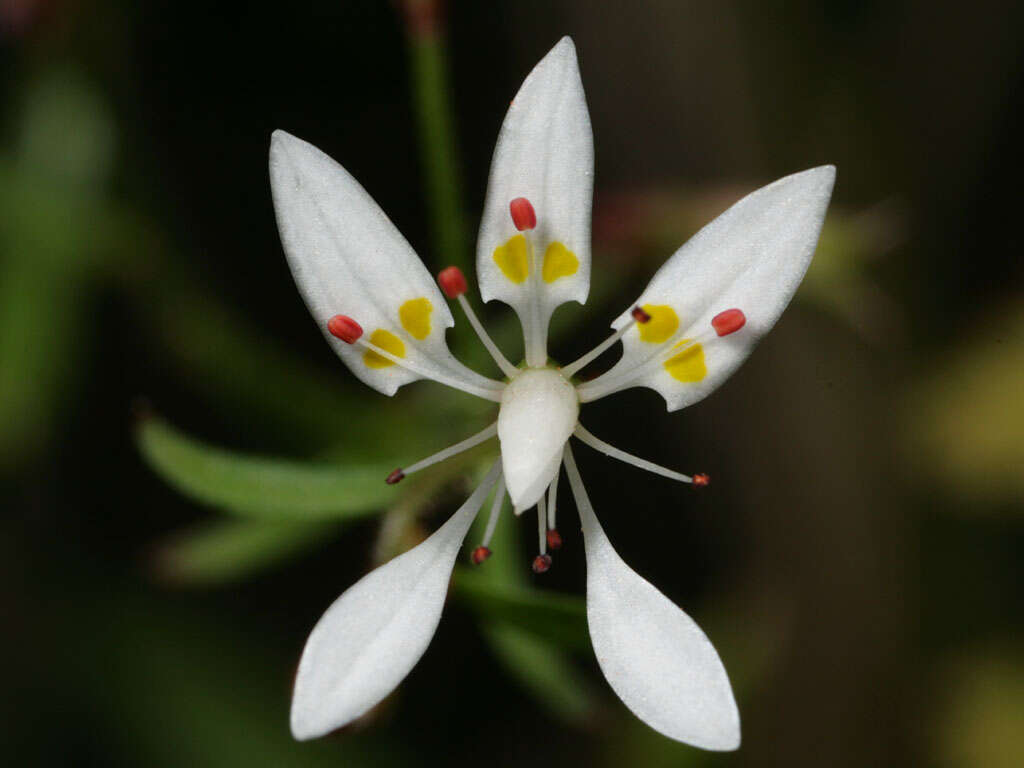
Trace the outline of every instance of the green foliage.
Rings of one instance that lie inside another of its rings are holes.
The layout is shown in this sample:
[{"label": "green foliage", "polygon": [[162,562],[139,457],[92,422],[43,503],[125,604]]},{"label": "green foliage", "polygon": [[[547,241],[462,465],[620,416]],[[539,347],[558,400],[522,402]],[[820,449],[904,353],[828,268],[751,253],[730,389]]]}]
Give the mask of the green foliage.
[{"label": "green foliage", "polygon": [[204,521],[195,528],[180,532],[164,543],[157,553],[154,564],[160,578],[169,582],[192,585],[225,583],[239,581],[270,568],[322,541],[337,530],[338,525],[334,523],[319,523],[245,520],[228,518]]},{"label": "green foliage", "polygon": [[202,504],[250,517],[281,521],[303,521],[354,518],[372,514],[395,497],[395,491],[383,482],[390,469],[378,465],[347,466],[307,463],[237,454],[201,443],[186,436],[158,418],[145,416],[138,429],[138,444],[144,458],[161,477],[183,494]]}]

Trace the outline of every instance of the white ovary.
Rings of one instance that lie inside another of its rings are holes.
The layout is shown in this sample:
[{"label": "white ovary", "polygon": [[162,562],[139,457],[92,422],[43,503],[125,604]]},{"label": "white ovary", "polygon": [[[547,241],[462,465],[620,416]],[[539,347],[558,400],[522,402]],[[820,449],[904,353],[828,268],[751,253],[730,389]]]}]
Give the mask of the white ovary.
[{"label": "white ovary", "polygon": [[579,402],[575,389],[558,371],[551,369],[526,369],[507,385],[502,397],[498,419],[498,436],[500,440],[503,472],[508,491],[517,514],[537,503],[559,469],[563,448],[577,423]]}]

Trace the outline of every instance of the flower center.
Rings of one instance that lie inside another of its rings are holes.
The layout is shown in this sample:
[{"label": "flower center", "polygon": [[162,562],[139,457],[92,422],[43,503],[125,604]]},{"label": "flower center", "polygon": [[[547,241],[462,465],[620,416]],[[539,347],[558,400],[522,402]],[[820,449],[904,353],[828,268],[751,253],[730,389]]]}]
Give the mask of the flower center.
[{"label": "flower center", "polygon": [[546,368],[527,368],[508,383],[502,395],[498,419],[498,432],[501,448],[504,478],[516,512],[520,513],[537,503],[557,472],[561,462],[563,447],[576,426],[579,410],[579,402],[574,386],[557,370]]}]

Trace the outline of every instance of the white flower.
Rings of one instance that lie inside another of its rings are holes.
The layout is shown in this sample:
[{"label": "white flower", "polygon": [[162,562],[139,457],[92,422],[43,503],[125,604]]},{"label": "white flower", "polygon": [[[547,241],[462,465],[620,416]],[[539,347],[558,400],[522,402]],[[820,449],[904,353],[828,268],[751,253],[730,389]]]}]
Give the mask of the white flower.
[{"label": "white flower", "polygon": [[[595,517],[568,444],[570,435],[606,454],[681,482],[706,484],[706,476],[686,476],[631,456],[592,436],[578,421],[580,405],[629,387],[646,386],[660,392],[672,412],[706,397],[739,365],[787,305],[811,260],[834,182],[834,167],[824,166],[785,177],[745,197],[694,236],[667,261],[633,305],[612,322],[615,333],[591,353],[563,368],[548,361],[546,333],[554,308],[570,300],[585,303],[589,288],[593,148],[589,118],[572,41],[564,37],[528,76],[506,115],[495,151],[477,249],[477,271],[483,300],[502,300],[517,312],[524,330],[526,363],[514,367],[496,348],[469,307],[463,273],[452,267],[438,275],[446,296],[457,300],[506,379],[500,382],[467,369],[449,353],[444,334],[455,320],[430,274],[380,208],[342,167],[311,145],[278,130],[272,137],[270,173],[280,235],[296,282],[322,331],[351,372],[387,396],[413,380],[428,378],[500,404],[496,423],[466,440],[388,477],[389,483],[498,435],[502,455],[467,502],[428,540],[360,579],[329,608],[309,636],[298,671],[291,714],[292,733],[299,739],[315,738],[352,721],[382,700],[404,678],[424,652],[438,624],[452,568],[467,531],[493,488],[497,488],[484,543],[473,551],[473,562],[483,562],[506,491],[517,514],[536,505],[540,551],[533,569],[542,573],[552,564],[546,548],[561,544],[554,523],[559,468],[564,465],[581,519],[587,560],[587,617],[597,659],[612,688],[639,718],[668,737],[710,750],[732,750],[740,744],[739,717],[726,672],[710,641],[691,619],[619,558]],[[578,385],[571,375],[621,339],[624,355],[611,371]]]}]

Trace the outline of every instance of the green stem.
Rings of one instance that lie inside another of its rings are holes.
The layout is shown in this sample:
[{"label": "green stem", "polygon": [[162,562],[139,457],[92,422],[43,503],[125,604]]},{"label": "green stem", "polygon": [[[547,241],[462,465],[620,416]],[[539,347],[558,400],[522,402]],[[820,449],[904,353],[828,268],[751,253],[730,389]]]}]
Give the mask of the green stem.
[{"label": "green stem", "polygon": [[461,188],[457,170],[455,141],[445,49],[445,37],[440,27],[435,3],[430,0],[405,0],[413,93],[423,166],[425,194],[430,217],[436,266],[456,265],[465,270],[469,265],[466,243],[465,219],[461,203]]}]

